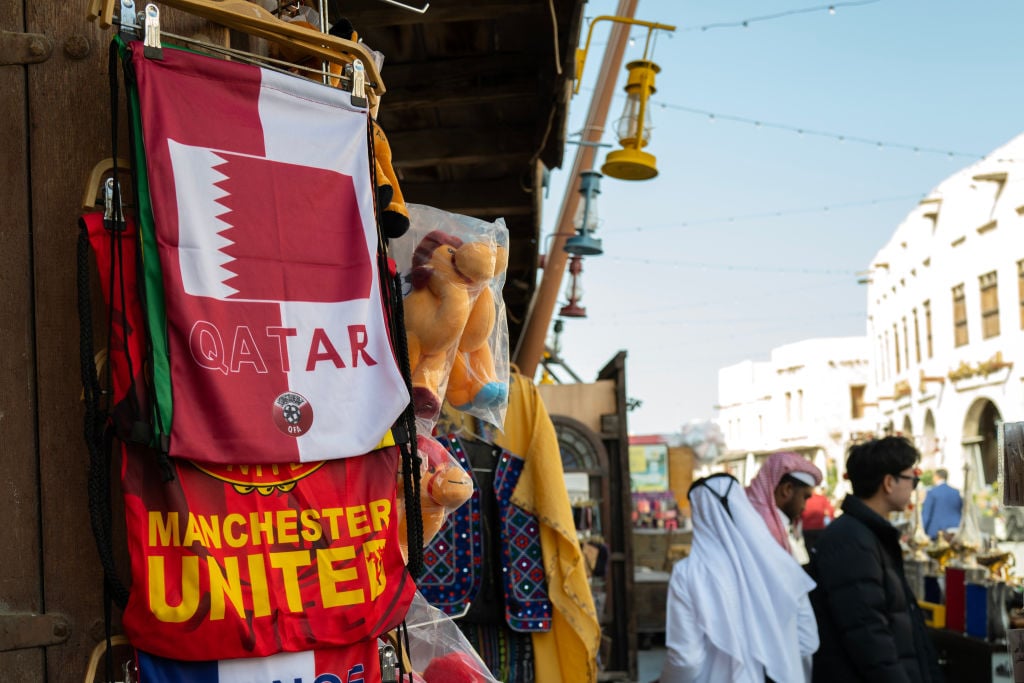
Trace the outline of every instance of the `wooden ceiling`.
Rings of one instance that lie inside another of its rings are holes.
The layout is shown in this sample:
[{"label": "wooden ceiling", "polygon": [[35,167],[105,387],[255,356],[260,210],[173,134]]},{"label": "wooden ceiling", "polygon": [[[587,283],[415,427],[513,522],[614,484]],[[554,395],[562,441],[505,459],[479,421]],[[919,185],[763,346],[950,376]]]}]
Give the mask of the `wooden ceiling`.
[{"label": "wooden ceiling", "polygon": [[[329,4],[330,18],[346,16],[368,46],[386,55],[381,72],[387,87],[377,118],[389,137],[395,166],[406,201],[489,220],[503,218],[510,232],[510,255],[504,293],[513,350],[521,334],[536,283],[541,214],[543,169],[562,166],[568,104],[584,0],[432,0],[426,14],[419,14],[376,0],[333,0]],[[422,8],[423,0],[409,0],[409,4]]]}]

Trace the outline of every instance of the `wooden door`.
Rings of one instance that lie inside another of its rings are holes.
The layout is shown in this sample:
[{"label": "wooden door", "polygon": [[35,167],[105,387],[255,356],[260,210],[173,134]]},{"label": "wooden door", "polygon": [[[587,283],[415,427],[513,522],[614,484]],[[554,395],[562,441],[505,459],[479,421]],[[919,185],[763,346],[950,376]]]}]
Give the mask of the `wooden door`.
[{"label": "wooden door", "polygon": [[111,36],[85,20],[85,2],[61,0],[29,0],[0,3],[0,116],[3,126],[0,236],[4,239],[0,265],[0,461],[3,470],[0,509],[0,670],[5,681],[82,682],[89,654],[104,635],[101,572],[89,522],[86,487],[87,455],[83,439],[75,274],[77,226],[82,194],[89,171],[110,149],[106,47]]}]

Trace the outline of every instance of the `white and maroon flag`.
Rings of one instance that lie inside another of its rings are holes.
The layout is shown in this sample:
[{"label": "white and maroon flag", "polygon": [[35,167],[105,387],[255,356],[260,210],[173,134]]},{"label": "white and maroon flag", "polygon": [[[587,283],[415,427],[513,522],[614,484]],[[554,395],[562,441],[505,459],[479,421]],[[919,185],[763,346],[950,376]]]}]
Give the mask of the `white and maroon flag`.
[{"label": "white and maroon flag", "polygon": [[377,231],[375,226],[365,110],[350,105],[350,94],[293,76],[167,48],[161,60],[146,59],[135,43],[132,50],[156,241],[166,309],[169,379],[174,406],[169,435],[171,454],[201,461],[250,464],[318,461],[363,454],[375,448],[409,400],[389,339],[376,266]]}]

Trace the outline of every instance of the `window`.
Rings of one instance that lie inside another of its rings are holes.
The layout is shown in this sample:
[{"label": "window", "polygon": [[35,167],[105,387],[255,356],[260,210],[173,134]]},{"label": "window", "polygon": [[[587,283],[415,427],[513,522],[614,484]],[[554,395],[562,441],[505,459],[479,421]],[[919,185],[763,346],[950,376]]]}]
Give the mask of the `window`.
[{"label": "window", "polygon": [[1024,329],[1024,260],[1022,260],[1017,262],[1018,268],[1018,293],[1020,305],[1020,321],[1021,329]]},{"label": "window", "polygon": [[803,413],[803,389],[797,391],[797,419],[802,421],[804,416]]},{"label": "window", "polygon": [[909,344],[909,339],[907,323],[907,319],[904,315],[902,319],[903,343],[904,341],[903,358],[909,370],[910,365]]},{"label": "window", "polygon": [[915,358],[917,363],[920,364],[921,360],[921,352],[920,333],[917,308],[913,309],[913,322],[915,345]]},{"label": "window", "polygon": [[924,310],[926,330],[926,344],[927,356],[929,359],[933,357],[932,326],[932,321],[930,307],[930,300],[923,302],[922,306]]},{"label": "window", "polygon": [[981,304],[982,328],[982,337],[986,339],[997,336],[1000,332],[997,273],[993,271],[979,277],[979,284]]},{"label": "window", "polygon": [[954,344],[956,348],[968,344],[968,336],[966,306],[964,290],[964,285],[960,284],[952,289],[954,333]]},{"label": "window", "polygon": [[851,419],[859,419],[864,417],[864,403],[865,385],[850,385],[851,412]]},{"label": "window", "polygon": [[895,362],[895,372],[897,375],[901,373],[900,344],[900,339],[897,325],[894,322],[893,327],[893,347]]},{"label": "window", "polygon": [[878,361],[875,373],[876,375],[876,382],[881,383],[884,378],[884,374],[883,370],[885,357],[882,336],[878,335],[877,339],[878,345]]},{"label": "window", "polygon": [[890,359],[889,351],[890,347],[889,342],[889,333],[887,330],[884,334],[884,352],[883,361],[885,366],[883,370],[883,375],[886,380],[891,376],[891,369],[889,365],[889,357]]},{"label": "window", "polygon": [[785,392],[785,418],[787,423],[791,421],[792,409],[792,396],[791,392]]}]

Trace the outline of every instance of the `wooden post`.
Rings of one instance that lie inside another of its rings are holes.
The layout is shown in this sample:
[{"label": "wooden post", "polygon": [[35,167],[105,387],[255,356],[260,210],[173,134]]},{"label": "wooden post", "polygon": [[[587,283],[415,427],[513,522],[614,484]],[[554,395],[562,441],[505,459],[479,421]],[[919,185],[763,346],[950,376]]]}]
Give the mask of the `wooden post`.
[{"label": "wooden post", "polygon": [[[544,350],[546,333],[551,321],[567,262],[567,253],[563,250],[566,239],[575,233],[573,222],[580,197],[577,190],[580,173],[593,167],[596,147],[602,136],[614,88],[616,84],[629,34],[630,25],[615,23],[611,29],[595,92],[591,102],[581,140],[566,188],[556,225],[556,229],[543,265],[543,276],[528,313],[526,325],[515,355],[515,362],[523,376],[533,378]],[[633,18],[639,0],[620,0],[615,16]]]}]

